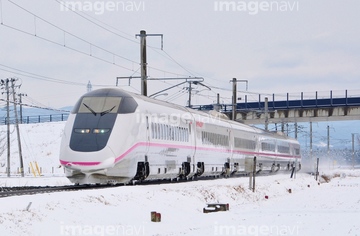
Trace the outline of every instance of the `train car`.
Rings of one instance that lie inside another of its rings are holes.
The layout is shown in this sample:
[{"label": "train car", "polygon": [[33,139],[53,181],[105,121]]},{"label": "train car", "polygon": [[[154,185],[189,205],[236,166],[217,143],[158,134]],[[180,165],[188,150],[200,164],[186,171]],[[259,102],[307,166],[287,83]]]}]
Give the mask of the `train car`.
[{"label": "train car", "polygon": [[266,170],[275,171],[282,169],[289,169],[296,164],[299,169],[301,164],[300,146],[297,140],[275,133],[269,132],[226,119],[223,115],[215,112],[205,113],[188,108],[113,88],[95,90],[84,95],[80,98],[72,110],[65,127],[60,149],[60,163],[64,166],[66,175],[74,184],[87,184],[128,183],[134,181],[157,179],[174,179],[183,178],[187,179],[203,176],[227,176],[246,172],[247,161],[257,158],[256,171]]}]

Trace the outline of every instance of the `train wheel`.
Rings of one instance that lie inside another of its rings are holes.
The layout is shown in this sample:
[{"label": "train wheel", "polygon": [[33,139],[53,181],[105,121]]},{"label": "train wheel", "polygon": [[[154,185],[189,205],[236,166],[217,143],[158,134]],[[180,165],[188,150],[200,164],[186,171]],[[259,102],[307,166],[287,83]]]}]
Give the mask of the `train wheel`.
[{"label": "train wheel", "polygon": [[270,173],[271,172],[275,172],[275,166],[276,168],[275,163],[273,163],[271,167]]}]

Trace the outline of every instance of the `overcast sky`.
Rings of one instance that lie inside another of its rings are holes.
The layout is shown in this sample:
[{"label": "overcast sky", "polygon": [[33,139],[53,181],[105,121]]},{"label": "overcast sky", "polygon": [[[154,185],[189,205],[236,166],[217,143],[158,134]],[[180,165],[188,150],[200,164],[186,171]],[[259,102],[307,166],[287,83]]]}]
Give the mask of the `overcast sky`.
[{"label": "overcast sky", "polygon": [[[205,79],[204,83],[212,88],[211,92],[199,87],[195,88],[200,96],[193,96],[193,102],[207,104],[214,102],[216,93],[220,93],[223,102],[230,103],[232,85],[228,82],[234,77],[240,80],[248,80],[248,89],[252,92],[266,94],[290,92],[312,94],[316,91],[335,91],[351,90],[353,94],[360,94],[360,1],[356,0],[341,1],[337,0],[261,1],[230,1],[198,0],[190,1],[180,0],[110,1],[106,1],[0,0],[1,5],[0,48],[0,79],[14,77],[19,78],[18,84],[23,83],[19,92],[27,94],[26,102],[58,108],[74,104],[79,97],[86,92],[86,85],[90,80],[94,89],[104,86],[115,86],[117,76],[139,76],[140,47],[138,38],[134,37],[142,30],[146,30],[148,34],[163,34],[163,51],[160,37],[148,37],[148,75],[153,78],[201,76]],[[187,95],[182,85],[157,98],[185,105],[187,101]],[[149,81],[148,95],[182,81],[166,82]],[[132,79],[130,88],[127,81],[120,81],[121,87],[130,91],[140,91],[139,79]],[[238,83],[238,91],[245,91],[245,83]],[[74,11],[69,10],[61,4],[73,4]]]}]

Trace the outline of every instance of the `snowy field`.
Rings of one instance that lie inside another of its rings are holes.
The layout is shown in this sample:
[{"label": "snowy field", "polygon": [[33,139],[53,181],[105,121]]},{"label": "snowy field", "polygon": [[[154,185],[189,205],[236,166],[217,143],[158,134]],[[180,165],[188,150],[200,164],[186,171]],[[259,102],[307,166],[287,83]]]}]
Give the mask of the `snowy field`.
[{"label": "snowy field", "polygon": [[[0,235],[47,235],[193,235],[331,235],[360,235],[360,170],[332,170],[324,169],[320,172],[324,177],[316,181],[313,176],[303,173],[297,173],[296,178],[290,178],[290,174],[279,174],[265,177],[257,177],[255,194],[248,189],[249,178],[221,179],[184,183],[138,186],[124,186],[108,189],[77,191],[79,192],[51,193],[28,196],[0,198]],[[33,177],[29,172],[24,179],[13,173],[11,179],[5,176],[5,167],[1,167],[0,186],[64,185],[70,182],[62,176],[62,169],[58,167],[58,153],[61,134],[64,122],[56,123],[23,125],[21,133],[24,143],[24,167],[28,167],[30,162],[36,161],[47,173],[40,177]],[[203,209],[207,203],[228,203],[230,207],[229,211],[203,214]],[[16,139],[12,146],[12,169],[16,170],[18,156]],[[161,212],[161,222],[151,222],[151,211]],[[6,163],[6,151],[1,156],[1,163]]]}]

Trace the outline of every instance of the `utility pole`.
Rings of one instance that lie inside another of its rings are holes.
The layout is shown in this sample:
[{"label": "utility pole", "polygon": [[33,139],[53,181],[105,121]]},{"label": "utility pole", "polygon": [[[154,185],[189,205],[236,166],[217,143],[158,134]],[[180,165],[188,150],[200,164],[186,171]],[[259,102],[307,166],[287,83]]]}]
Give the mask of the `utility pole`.
[{"label": "utility pole", "polygon": [[92,90],[92,86],[90,81],[89,79],[87,86],[87,92],[91,92]]},{"label": "utility pole", "polygon": [[146,45],[146,32],[145,30],[141,30],[140,33],[140,48],[141,66],[141,94],[145,96],[147,96],[147,64]]},{"label": "utility pole", "polygon": [[7,177],[10,177],[11,173],[10,175],[10,120],[9,95],[9,79],[4,79],[6,80],[1,80],[1,85],[5,87],[5,89],[7,97],[6,101],[7,107],[7,116],[6,120],[7,128]]},{"label": "utility pole", "polygon": [[11,85],[13,97],[14,110],[15,114],[15,123],[17,135],[18,147],[19,151],[20,165],[20,172],[22,177],[24,177],[24,170],[23,163],[22,152],[20,136],[19,126],[19,122],[18,117],[16,105],[15,90],[15,82],[17,79],[12,78],[11,81]]},{"label": "utility pole", "polygon": [[220,95],[221,94],[217,93],[217,99],[215,107],[215,109],[218,113],[219,112],[221,107],[220,104]]},{"label": "utility pole", "polygon": [[312,123],[310,120],[310,159],[312,163],[313,161],[313,146],[312,148],[313,142],[313,132],[312,127]]},{"label": "utility pole", "polygon": [[187,92],[189,92],[188,103],[189,108],[191,108],[191,97],[192,85],[191,87],[192,82],[190,80],[189,84],[189,88],[188,86],[189,91]]},{"label": "utility pole", "polygon": [[22,125],[23,121],[23,117],[22,102],[22,98],[23,96],[27,96],[27,94],[20,93],[18,94],[19,98],[19,101],[20,105],[19,103],[20,109],[20,122]]},{"label": "utility pole", "polygon": [[[330,159],[330,154],[329,156],[330,150],[330,128],[328,124],[327,129],[327,157],[329,161]],[[329,164],[329,168],[331,165],[331,161]]]},{"label": "utility pole", "polygon": [[352,166],[354,170],[355,162],[355,147],[354,143],[355,139],[355,133],[352,133]]},{"label": "utility pole", "polygon": [[236,121],[236,115],[237,99],[237,82],[245,82],[246,84],[246,92],[248,89],[248,80],[238,80],[235,78],[233,78],[230,82],[234,83],[233,84],[233,88],[232,105],[232,120]]},{"label": "utility pole", "polygon": [[9,79],[6,79],[6,85],[7,103],[7,170],[7,176],[10,177],[10,169],[11,171],[10,162],[10,114],[9,97]]},{"label": "utility pole", "polygon": [[140,34],[135,35],[140,37],[140,53],[141,77],[141,95],[146,96],[147,96],[147,62],[146,43],[146,37],[149,36],[161,36],[161,49],[163,49],[163,35],[161,34],[146,34],[146,31],[141,29]]},{"label": "utility pole", "polygon": [[265,97],[265,130],[268,131],[268,122],[269,124],[268,117],[268,97]]},{"label": "utility pole", "polygon": [[236,119],[236,111],[237,99],[236,94],[237,96],[237,79],[235,78],[232,79],[233,87],[232,85],[233,90],[232,103],[232,120],[235,121]]}]

